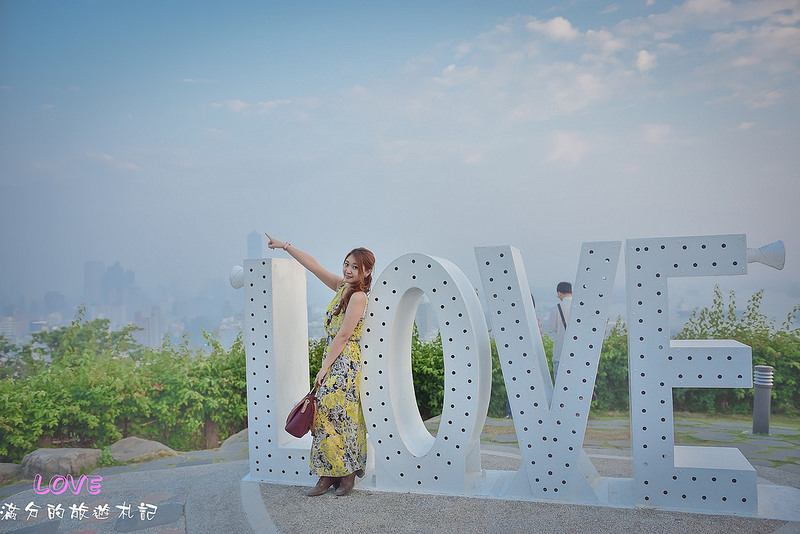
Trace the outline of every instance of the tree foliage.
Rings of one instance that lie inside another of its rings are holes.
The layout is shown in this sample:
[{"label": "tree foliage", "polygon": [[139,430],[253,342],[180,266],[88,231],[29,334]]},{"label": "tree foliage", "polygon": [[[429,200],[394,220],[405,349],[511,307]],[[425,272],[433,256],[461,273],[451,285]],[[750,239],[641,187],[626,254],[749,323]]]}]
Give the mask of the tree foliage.
[{"label": "tree foliage", "polygon": [[629,406],[628,346],[628,337],[627,326],[619,316],[609,331],[603,343],[599,361],[594,393],[592,408],[607,411],[626,411]]},{"label": "tree foliage", "polygon": [[[731,339],[752,347],[752,365],[767,365],[774,368],[774,379],[771,408],[774,413],[796,413],[800,408],[800,328],[796,327],[800,306],[795,306],[780,326],[761,311],[763,289],[752,294],[741,314],[737,309],[735,292],[731,289],[726,300],[720,288],[716,285],[712,304],[707,307],[696,309],[676,337],[680,339]],[[748,413],[752,412],[753,390],[742,388],[730,389],[675,389],[674,394],[675,409],[689,411]]]},{"label": "tree foliage", "polygon": [[[158,349],[144,348],[133,341],[134,326],[111,332],[107,319],[86,320],[81,309],[70,326],[56,331],[33,334],[31,343],[19,347],[0,336],[0,462],[17,461],[43,443],[104,447],[121,438],[132,435],[158,440],[179,451],[202,447],[204,426],[215,422],[222,438],[245,427],[247,418],[245,350],[240,336],[228,351],[209,335],[204,333],[209,353],[190,348],[188,338],[176,345],[167,339]],[[738,310],[733,290],[726,299],[717,286],[711,306],[695,310],[676,338],[683,339],[733,339],[751,347],[753,364],[773,366],[772,412],[796,414],[800,408],[800,328],[796,327],[800,306],[795,307],[780,326],[761,312],[762,290],[751,296],[743,312]],[[602,348],[592,405],[594,409],[622,411],[629,409],[628,335],[625,323],[619,317],[607,334]],[[411,361],[415,394],[420,414],[425,419],[441,413],[444,397],[444,360],[441,336],[431,341],[421,340],[415,326],[412,336]],[[753,389],[691,389],[675,389],[673,396],[676,410],[719,413],[749,413],[752,409]],[[488,416],[501,417],[508,413],[505,385],[496,345],[491,339],[492,383]],[[310,381],[316,376],[325,353],[326,339],[309,340]],[[552,359],[552,340],[547,336],[542,336],[549,366]]]},{"label": "tree foliage", "polygon": [[218,424],[221,438],[246,426],[246,377],[243,345],[239,338],[228,351],[207,335],[210,354],[189,349],[187,339],[180,345],[174,345],[168,340],[158,349],[146,349],[133,342],[134,326],[111,332],[106,320],[85,321],[83,312],[79,311],[71,325],[58,331],[34,334],[32,342],[24,347],[15,347],[6,342],[1,345],[5,356],[0,381],[0,461],[18,461],[41,444],[53,444],[104,447],[121,438],[134,435],[158,440],[175,449],[199,448],[204,438],[204,427],[209,421]]},{"label": "tree foliage", "polygon": [[414,387],[417,404],[421,417],[425,420],[433,416],[441,414],[444,400],[444,362],[442,341],[440,333],[435,339],[427,342],[420,339],[415,324],[412,336],[411,361]]}]

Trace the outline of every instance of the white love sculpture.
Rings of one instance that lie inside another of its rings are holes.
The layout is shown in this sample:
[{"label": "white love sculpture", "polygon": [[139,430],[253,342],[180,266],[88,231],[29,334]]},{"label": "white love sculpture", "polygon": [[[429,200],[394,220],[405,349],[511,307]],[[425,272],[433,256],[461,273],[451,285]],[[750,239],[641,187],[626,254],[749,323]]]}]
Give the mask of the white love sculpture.
[{"label": "white love sculpture", "polygon": [[[629,337],[629,361],[633,479],[611,479],[599,476],[582,447],[622,242],[585,243],[582,248],[558,376],[551,382],[520,252],[511,246],[480,247],[475,250],[485,300],[511,406],[523,466],[516,472],[483,470],[480,464],[480,434],[486,418],[491,384],[491,356],[487,325],[475,289],[461,270],[449,261],[422,254],[407,254],[390,263],[375,282],[369,300],[362,341],[363,358],[361,396],[370,446],[367,476],[357,485],[379,490],[620,506],[640,506],[722,514],[757,515],[756,471],[736,448],[674,446],[672,387],[752,387],[750,348],[732,341],[673,341],[669,339],[667,284],[668,277],[746,274],[748,251],[744,234],[628,240],[626,244],[626,284]],[[285,414],[308,390],[309,378],[305,270],[290,259],[249,259],[231,275],[232,285],[245,287],[244,330],[247,364],[250,480],[286,484],[314,484],[309,465],[310,435],[296,439],[284,431]],[[410,357],[413,320],[423,293],[430,300],[440,325],[445,371],[443,413],[435,438],[425,428],[415,402]]]}]

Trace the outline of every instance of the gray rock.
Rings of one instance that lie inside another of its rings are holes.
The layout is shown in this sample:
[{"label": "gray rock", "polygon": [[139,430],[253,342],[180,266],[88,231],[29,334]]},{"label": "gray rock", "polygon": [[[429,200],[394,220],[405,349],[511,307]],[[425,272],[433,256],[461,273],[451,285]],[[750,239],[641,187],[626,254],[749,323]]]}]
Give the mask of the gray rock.
[{"label": "gray rock", "polygon": [[229,445],[237,443],[246,442],[249,440],[248,431],[247,427],[241,431],[237,433],[230,436],[222,443],[221,448],[224,448]]},{"label": "gray rock", "polygon": [[24,457],[21,465],[23,478],[31,479],[37,474],[41,474],[43,478],[48,478],[54,475],[64,475],[69,474],[78,475],[84,470],[89,470],[95,467],[102,453],[100,449],[76,448],[65,448],[49,449],[43,448],[32,452]]},{"label": "gray rock", "polygon": [[0,484],[4,484],[8,482],[12,481],[20,477],[21,473],[21,467],[19,464],[9,463],[0,463]]},{"label": "gray rock", "polygon": [[135,437],[128,437],[120,440],[110,446],[110,451],[114,460],[122,462],[131,461],[138,462],[147,461],[170,456],[176,456],[178,453],[172,449],[158,442]]}]

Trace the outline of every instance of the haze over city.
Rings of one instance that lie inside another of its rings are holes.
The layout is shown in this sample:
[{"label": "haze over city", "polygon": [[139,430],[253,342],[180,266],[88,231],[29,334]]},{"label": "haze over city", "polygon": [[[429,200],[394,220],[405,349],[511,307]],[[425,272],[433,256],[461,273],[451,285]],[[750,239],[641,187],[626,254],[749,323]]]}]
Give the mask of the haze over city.
[{"label": "haze over city", "polygon": [[[234,316],[242,307],[243,294],[228,285],[228,272],[248,255],[247,235],[266,232],[315,255],[327,268],[337,271],[347,250],[362,245],[376,252],[378,273],[402,253],[421,252],[453,261],[480,288],[473,246],[512,244],[521,250],[538,308],[549,314],[559,280],[574,280],[581,242],[646,237],[745,233],[752,248],[783,239],[788,254],[784,271],[751,264],[748,276],[674,280],[670,303],[683,314],[710,303],[714,285],[736,290],[740,306],[753,292],[764,289],[764,310],[780,322],[800,300],[798,213],[800,153],[800,3],[796,0],[753,0],[490,2],[461,1],[384,3],[81,1],[5,0],[0,6],[0,306],[4,318],[50,293],[60,295],[70,307],[85,301],[84,268],[91,261],[134,273],[145,313],[154,305],[186,306],[185,317],[201,313]],[[318,281],[308,279],[311,309],[323,307],[330,296]],[[624,315],[624,273],[620,270],[612,313]],[[264,251],[268,257],[287,257],[283,251]]]}]

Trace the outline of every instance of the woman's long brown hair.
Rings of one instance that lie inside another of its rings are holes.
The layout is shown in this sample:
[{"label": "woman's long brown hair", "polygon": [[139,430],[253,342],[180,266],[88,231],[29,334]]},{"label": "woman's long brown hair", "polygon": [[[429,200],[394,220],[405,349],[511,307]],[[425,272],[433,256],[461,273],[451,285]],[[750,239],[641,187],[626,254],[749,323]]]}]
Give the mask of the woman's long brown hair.
[{"label": "woman's long brown hair", "polygon": [[364,276],[358,281],[348,284],[336,309],[334,310],[333,315],[338,315],[345,312],[350,298],[356,292],[362,291],[366,293],[370,290],[372,279],[372,272],[375,262],[374,254],[369,250],[362,247],[354,249],[345,256],[345,261],[352,256],[359,267],[359,274],[362,275],[368,271],[368,275]]}]

